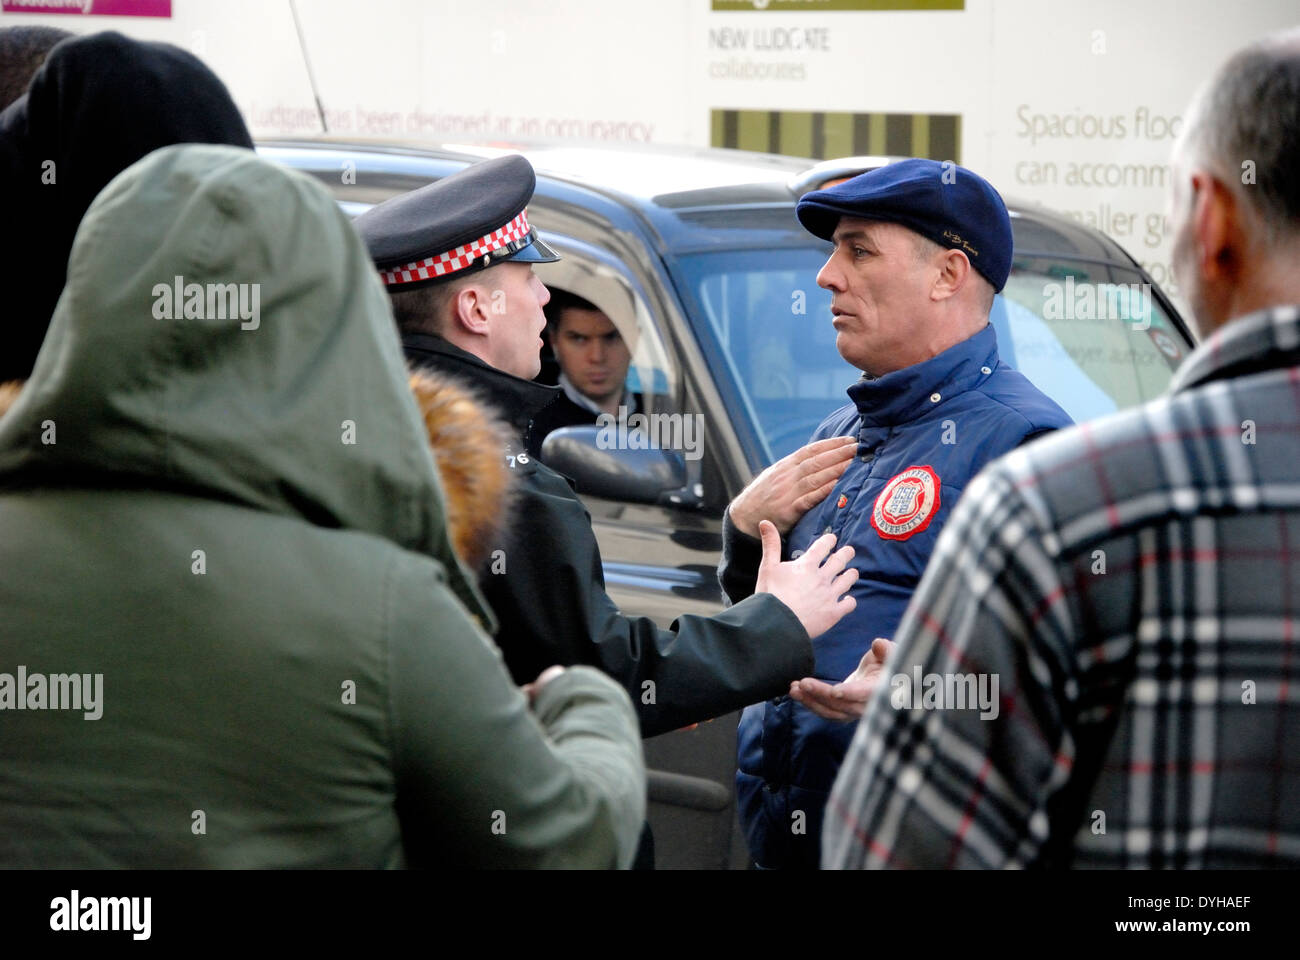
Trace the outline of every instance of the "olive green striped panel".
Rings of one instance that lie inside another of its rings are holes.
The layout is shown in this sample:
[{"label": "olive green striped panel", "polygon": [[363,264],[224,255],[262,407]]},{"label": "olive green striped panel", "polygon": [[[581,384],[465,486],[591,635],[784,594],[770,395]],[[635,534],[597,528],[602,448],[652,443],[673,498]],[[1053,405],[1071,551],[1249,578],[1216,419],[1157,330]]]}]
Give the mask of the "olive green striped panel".
[{"label": "olive green striped panel", "polygon": [[917,156],[960,163],[961,117],[957,114],[860,113],[713,109],[711,116],[711,146],[785,154],[820,159],[857,155]]}]

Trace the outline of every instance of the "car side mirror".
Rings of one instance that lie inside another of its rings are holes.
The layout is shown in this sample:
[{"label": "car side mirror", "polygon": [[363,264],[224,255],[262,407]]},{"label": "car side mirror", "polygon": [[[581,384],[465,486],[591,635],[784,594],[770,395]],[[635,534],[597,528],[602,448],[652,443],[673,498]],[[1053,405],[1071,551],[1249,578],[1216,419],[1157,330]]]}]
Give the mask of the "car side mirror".
[{"label": "car side mirror", "polygon": [[545,437],[541,450],[541,459],[551,468],[573,480],[578,492],[613,500],[666,505],[693,506],[698,505],[699,497],[686,489],[688,481],[686,466],[681,454],[671,450],[648,448],[612,449],[601,441],[601,427],[583,425],[556,429]]}]

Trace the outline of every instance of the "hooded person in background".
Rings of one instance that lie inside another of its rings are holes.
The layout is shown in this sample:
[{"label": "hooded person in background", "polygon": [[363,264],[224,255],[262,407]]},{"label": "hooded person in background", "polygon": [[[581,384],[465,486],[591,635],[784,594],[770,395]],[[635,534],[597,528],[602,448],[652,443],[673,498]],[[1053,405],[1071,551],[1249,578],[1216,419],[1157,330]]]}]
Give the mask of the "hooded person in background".
[{"label": "hooded person in background", "polygon": [[67,283],[31,378],[0,423],[0,625],[0,867],[184,867],[627,866],[644,818],[646,783],[636,718],[626,693],[596,670],[551,668],[521,693],[456,595],[491,629],[492,618],[448,543],[441,491],[382,288],[347,218],[317,182],[230,147],[189,145],[158,150],[111,182],[87,212],[72,250]]},{"label": "hooded person in background", "polygon": [[52,49],[59,43],[75,35],[69,32],[55,28],[35,26],[0,27],[0,111],[25,93],[32,77],[42,65]]},{"label": "hooded person in background", "polygon": [[[48,318],[63,287],[64,267],[77,225],[93,197],[117,173],[157,147],[184,142],[222,143],[252,148],[251,137],[220,79],[192,55],[169,44],[140,42],[112,32],[76,38],[51,55],[52,48],[75,35],[50,27],[0,28],[0,110],[25,95],[31,81],[32,93],[0,122],[0,161],[16,197],[4,242],[11,252],[0,262],[10,306],[0,324],[0,415],[13,403],[39,349]],[[476,455],[478,449],[500,449],[502,429],[489,412],[454,385],[431,377],[413,377],[411,384],[427,426],[448,499],[448,521],[457,552],[471,569],[479,564],[474,552],[509,512],[501,506],[508,479],[497,461]],[[473,485],[461,464],[473,462]],[[51,256],[37,256],[41,249],[59,251]],[[15,225],[22,227],[22,238],[12,232]]]},{"label": "hooded person in background", "polygon": [[110,31],[69,39],[54,48],[23,94],[0,114],[0,178],[5,184],[6,216],[0,274],[6,304],[0,323],[0,383],[25,378],[30,372],[65,280],[68,257],[78,225],[92,200],[116,174],[159,147],[184,143],[224,144],[252,149],[252,139],[223,82],[192,54],[170,44],[138,41]]}]

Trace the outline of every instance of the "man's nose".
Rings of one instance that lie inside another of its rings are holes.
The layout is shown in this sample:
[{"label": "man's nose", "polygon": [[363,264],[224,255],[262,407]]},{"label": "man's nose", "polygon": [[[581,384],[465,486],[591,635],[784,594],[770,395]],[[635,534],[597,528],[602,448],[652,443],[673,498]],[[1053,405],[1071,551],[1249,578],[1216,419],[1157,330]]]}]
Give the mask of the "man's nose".
[{"label": "man's nose", "polygon": [[844,289],[841,276],[834,264],[833,254],[826,262],[818,273],[816,279],[818,286],[830,290],[840,291]]},{"label": "man's nose", "polygon": [[602,338],[596,336],[590,343],[588,351],[588,362],[596,364],[603,362],[605,355],[605,345]]}]

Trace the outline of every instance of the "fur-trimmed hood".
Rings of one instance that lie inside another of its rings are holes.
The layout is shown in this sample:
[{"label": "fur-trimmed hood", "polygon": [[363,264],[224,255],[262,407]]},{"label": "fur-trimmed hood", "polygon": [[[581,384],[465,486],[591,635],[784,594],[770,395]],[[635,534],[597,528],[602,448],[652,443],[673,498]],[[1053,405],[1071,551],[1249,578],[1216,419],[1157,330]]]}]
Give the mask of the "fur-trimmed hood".
[{"label": "fur-trimmed hood", "polygon": [[21,390],[23,384],[22,381],[12,381],[4,383],[0,383],[0,416],[3,416],[16,400]]},{"label": "fur-trimmed hood", "polygon": [[511,441],[512,430],[462,382],[426,368],[410,373],[410,385],[426,430],[443,489],[448,528],[454,548],[465,567],[481,575],[496,545],[500,543],[512,506],[514,487],[504,454]]}]

